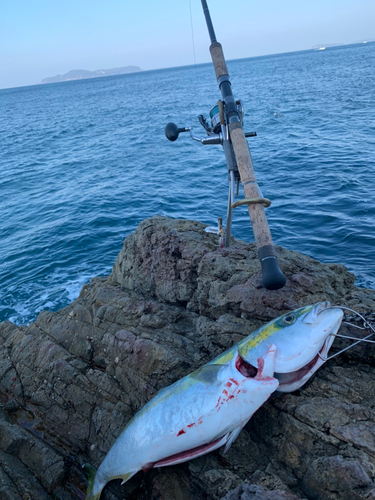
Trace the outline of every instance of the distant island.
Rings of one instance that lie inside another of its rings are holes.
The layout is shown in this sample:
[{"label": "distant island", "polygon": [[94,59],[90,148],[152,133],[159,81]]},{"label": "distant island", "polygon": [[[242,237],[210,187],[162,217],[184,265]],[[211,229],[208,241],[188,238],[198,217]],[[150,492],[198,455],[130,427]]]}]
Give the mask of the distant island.
[{"label": "distant island", "polygon": [[126,67],[110,69],[90,71],[86,70],[72,70],[67,73],[63,75],[58,75],[54,77],[49,77],[44,79],[39,83],[44,84],[62,82],[76,80],[118,75],[129,73],[138,72],[142,71],[142,69],[136,66],[126,66]]}]

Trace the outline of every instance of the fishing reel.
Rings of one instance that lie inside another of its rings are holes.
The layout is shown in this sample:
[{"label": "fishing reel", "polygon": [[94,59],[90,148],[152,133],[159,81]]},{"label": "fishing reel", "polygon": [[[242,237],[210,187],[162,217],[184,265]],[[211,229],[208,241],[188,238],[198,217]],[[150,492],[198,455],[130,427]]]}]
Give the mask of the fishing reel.
[{"label": "fishing reel", "polygon": [[[218,228],[214,227],[207,228],[206,231],[219,235],[219,246],[230,246],[232,217],[233,208],[243,203],[234,199],[239,195],[240,175],[231,140],[229,134],[228,120],[225,111],[225,105],[223,101],[219,100],[216,105],[212,107],[209,114],[210,122],[202,115],[198,116],[199,123],[204,129],[206,133],[206,137],[199,137],[195,136],[192,127],[184,127],[180,128],[173,122],[168,123],[165,129],[165,134],[168,140],[173,142],[177,140],[180,133],[189,132],[192,139],[197,141],[204,145],[213,144],[221,144],[224,150],[228,175],[229,186],[226,229],[224,229],[222,223],[222,218],[219,218]],[[242,128],[243,124],[244,109],[241,100],[236,100],[234,106]],[[253,137],[257,135],[256,132],[245,132],[245,137]]]},{"label": "fishing reel", "polygon": [[[207,136],[202,138],[195,136],[193,132],[193,127],[184,127],[180,128],[173,122],[169,122],[165,128],[165,134],[168,140],[173,142],[177,140],[180,133],[189,132],[192,139],[197,141],[204,145],[213,144],[219,144],[224,145],[224,141],[229,139],[229,134],[226,126],[224,108],[224,103],[219,100],[217,104],[211,109],[209,114],[210,115],[210,125],[204,115],[199,115],[198,118],[200,125],[205,129]],[[241,127],[243,123],[244,109],[241,100],[237,100],[236,103],[237,109],[240,116]],[[257,135],[256,132],[247,132],[244,137],[253,137]]]},{"label": "fishing reel", "polygon": [[[222,98],[210,111],[211,124],[201,115],[199,121],[205,130],[207,137],[202,138],[194,136],[192,127],[179,128],[175,123],[169,123],[165,129],[166,138],[174,142],[182,132],[189,132],[192,139],[204,144],[222,144],[228,169],[229,186],[228,203],[226,225],[224,232],[224,239],[221,235],[222,231],[222,224],[219,224],[219,232],[225,247],[229,247],[231,242],[232,209],[242,205],[247,206],[262,269],[262,284],[266,289],[275,290],[282,288],[286,282],[286,278],[280,269],[267,220],[263,208],[270,206],[271,201],[262,195],[256,179],[250,152],[246,138],[257,136],[255,132],[245,133],[243,129],[243,109],[241,101],[235,100],[232,90],[229,74],[221,45],[217,40],[206,0],[201,0],[208,30],[211,41],[210,51],[216,78]],[[235,187],[237,183],[237,194],[240,180],[243,186],[244,198],[235,202],[236,193]]]}]

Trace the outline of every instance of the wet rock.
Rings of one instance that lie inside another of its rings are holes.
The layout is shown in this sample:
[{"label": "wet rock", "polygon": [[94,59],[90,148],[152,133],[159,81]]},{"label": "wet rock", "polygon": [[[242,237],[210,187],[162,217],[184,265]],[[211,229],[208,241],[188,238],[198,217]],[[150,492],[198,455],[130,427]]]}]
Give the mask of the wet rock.
[{"label": "wet rock", "polygon": [[[323,300],[357,309],[370,321],[375,310],[375,291],[355,288],[353,275],[339,264],[323,264],[307,256],[279,248],[279,262],[288,280],[283,290],[269,291],[263,289],[255,245],[236,240],[229,249],[219,249],[216,235],[204,233],[205,225],[197,222],[154,217],[141,223],[138,229],[127,238],[109,277],[95,278],[83,288],[77,300],[57,313],[42,311],[35,322],[21,328],[7,321],[0,324],[0,497],[6,499],[82,499],[87,485],[81,466],[86,461],[97,467],[132,416],[159,391],[208,361],[271,319],[291,309]],[[225,456],[217,451],[184,464],[139,473],[122,487],[119,480],[111,482],[103,491],[103,500],[156,500],[285,499],[306,498],[310,500],[362,498],[372,500],[375,489],[375,393],[374,348],[361,344],[326,363],[303,389],[292,394],[275,394],[254,416]],[[346,339],[337,339],[333,351],[349,345]],[[357,336],[356,329],[347,326],[341,332]]]}]

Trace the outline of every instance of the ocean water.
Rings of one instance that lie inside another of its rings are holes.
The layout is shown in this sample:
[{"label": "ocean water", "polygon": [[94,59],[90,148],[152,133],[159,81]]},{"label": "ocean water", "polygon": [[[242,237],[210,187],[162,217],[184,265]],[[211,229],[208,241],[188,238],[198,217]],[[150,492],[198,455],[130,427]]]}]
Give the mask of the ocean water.
[{"label": "ocean water", "polygon": [[[205,135],[196,118],[200,114],[207,115],[220,96],[211,63],[96,79],[0,90],[0,320],[10,320],[18,324],[32,322],[42,309],[57,310],[76,298],[83,284],[95,276],[108,274],[126,236],[135,230],[141,220],[156,214],[198,220],[214,226],[220,216],[225,218],[228,186],[224,156],[221,146],[202,146],[184,134],[173,144],[164,137],[164,126],[171,120],[182,126],[194,126],[195,135]],[[358,286],[375,288],[375,78],[375,42],[232,61],[228,63],[234,95],[242,99],[245,109],[244,129],[259,133],[249,143],[258,180],[264,195],[273,201],[267,212],[274,243],[309,255],[324,262],[340,262],[356,275]],[[233,234],[248,241],[254,240],[246,208],[242,207],[234,211]]]}]

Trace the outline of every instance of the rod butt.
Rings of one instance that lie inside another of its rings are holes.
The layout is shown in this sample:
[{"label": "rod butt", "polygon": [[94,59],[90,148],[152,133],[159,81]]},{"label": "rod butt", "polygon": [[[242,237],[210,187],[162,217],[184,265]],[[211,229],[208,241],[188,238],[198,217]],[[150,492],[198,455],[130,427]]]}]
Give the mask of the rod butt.
[{"label": "rod butt", "polygon": [[261,259],[262,275],[262,283],[265,288],[269,290],[277,290],[283,288],[286,282],[286,277],[282,272],[279,266],[277,258],[275,256],[265,257],[262,261]]}]

